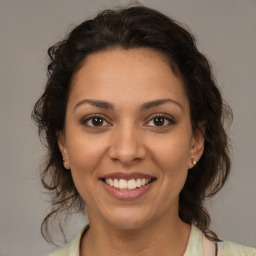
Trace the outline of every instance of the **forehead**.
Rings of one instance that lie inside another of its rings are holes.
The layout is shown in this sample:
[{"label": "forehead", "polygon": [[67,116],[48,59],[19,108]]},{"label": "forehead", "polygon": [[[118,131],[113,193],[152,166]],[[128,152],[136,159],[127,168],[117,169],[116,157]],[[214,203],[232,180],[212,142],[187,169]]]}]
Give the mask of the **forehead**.
[{"label": "forehead", "polygon": [[145,101],[154,100],[157,98],[165,98],[169,96],[179,101],[187,101],[187,97],[181,79],[173,73],[169,60],[161,53],[151,49],[145,48],[139,48],[126,50],[117,48],[91,54],[87,56],[79,70],[74,74],[71,86],[70,98],[80,100],[84,97],[89,98],[94,98],[111,101],[119,99],[137,101]]}]

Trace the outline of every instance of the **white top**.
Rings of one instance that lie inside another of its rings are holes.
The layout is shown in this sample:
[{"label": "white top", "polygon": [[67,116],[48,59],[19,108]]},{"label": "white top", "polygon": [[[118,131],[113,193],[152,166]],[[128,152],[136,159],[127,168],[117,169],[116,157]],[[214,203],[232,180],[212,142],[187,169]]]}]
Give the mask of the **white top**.
[{"label": "white top", "polygon": [[[188,242],[184,256],[215,256],[216,252],[215,243],[207,239],[203,234],[196,226],[192,225],[190,234]],[[218,243],[218,256],[256,256],[256,249],[244,246],[231,242],[226,241]],[[88,225],[84,228],[83,228],[76,238],[71,242],[65,246],[48,255],[49,256],[79,256],[80,244],[81,239],[83,234],[88,230],[89,226]]]}]

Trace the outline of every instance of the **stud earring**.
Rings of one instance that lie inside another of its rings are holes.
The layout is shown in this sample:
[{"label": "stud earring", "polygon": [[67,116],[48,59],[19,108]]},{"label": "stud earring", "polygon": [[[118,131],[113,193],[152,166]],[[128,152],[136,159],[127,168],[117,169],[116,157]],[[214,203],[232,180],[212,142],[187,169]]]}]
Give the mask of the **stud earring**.
[{"label": "stud earring", "polygon": [[191,160],[194,166],[198,163],[196,162],[194,157],[192,157]]},{"label": "stud earring", "polygon": [[63,158],[64,164],[65,165],[67,165],[67,161],[66,163],[65,158]]}]

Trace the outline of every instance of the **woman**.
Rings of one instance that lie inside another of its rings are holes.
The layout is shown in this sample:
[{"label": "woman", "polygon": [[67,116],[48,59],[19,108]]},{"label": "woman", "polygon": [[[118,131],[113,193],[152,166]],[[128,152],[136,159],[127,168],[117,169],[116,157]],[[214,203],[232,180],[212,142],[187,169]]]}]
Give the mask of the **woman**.
[{"label": "woman", "polygon": [[101,13],[94,19],[86,21],[77,27],[62,41],[50,48],[48,53],[51,59],[48,69],[49,79],[44,93],[35,106],[33,116],[38,125],[40,133],[46,139],[48,150],[46,166],[41,175],[44,187],[52,193],[52,210],[41,225],[45,238],[49,237],[48,227],[50,220],[64,212],[83,211],[86,205],[89,223],[71,243],[51,254],[52,256],[63,255],[169,255],[256,255],[256,250],[229,242],[222,243],[214,233],[209,230],[210,217],[203,205],[205,198],[212,196],[220,190],[228,177],[230,166],[228,137],[223,127],[223,119],[231,119],[231,111],[224,104],[220,93],[213,79],[209,63],[196,47],[194,37],[176,22],[156,11],[142,6],[138,6],[114,11],[108,10]]}]

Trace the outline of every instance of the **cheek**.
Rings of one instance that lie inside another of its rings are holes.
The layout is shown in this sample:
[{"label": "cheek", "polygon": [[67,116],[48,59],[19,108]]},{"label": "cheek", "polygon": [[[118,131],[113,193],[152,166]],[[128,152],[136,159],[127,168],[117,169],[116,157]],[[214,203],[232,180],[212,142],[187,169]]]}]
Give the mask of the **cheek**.
[{"label": "cheek", "polygon": [[173,188],[177,193],[181,190],[186,180],[187,175],[189,167],[190,151],[190,137],[185,135],[187,134],[182,132],[182,136],[175,135],[177,136],[171,136],[160,141],[157,146],[154,147],[154,151],[153,155],[155,156],[154,160],[156,165],[158,166],[161,171],[160,173],[160,177],[162,180],[164,185],[170,189]]},{"label": "cheek", "polygon": [[[104,154],[104,148],[101,142],[94,139],[96,138],[91,138],[88,136],[73,136],[70,133],[70,138],[68,146],[67,144],[68,151],[70,164],[74,179],[80,180],[79,179],[88,175],[97,175],[94,171],[97,167],[101,160]],[[86,182],[86,179],[82,179],[78,182]]]},{"label": "cheek", "polygon": [[156,145],[155,144],[154,154],[159,165],[162,165],[164,170],[173,170],[173,171],[177,169],[180,171],[184,170],[188,170],[189,159],[190,155],[190,141],[189,137],[183,134],[183,136],[172,136],[165,138]]},{"label": "cheek", "polygon": [[91,202],[95,200],[94,196],[95,192],[95,185],[98,181],[97,170],[100,162],[103,156],[103,149],[101,143],[95,143],[95,139],[90,141],[90,138],[83,138],[83,136],[72,136],[72,140],[69,140],[68,148],[70,164],[72,177],[76,188],[83,199],[86,203],[91,205]]}]

